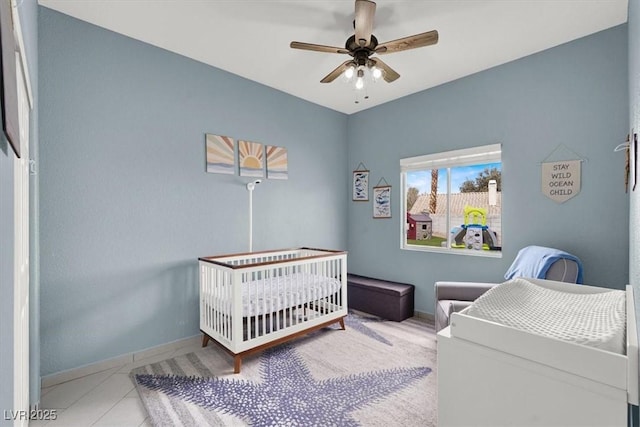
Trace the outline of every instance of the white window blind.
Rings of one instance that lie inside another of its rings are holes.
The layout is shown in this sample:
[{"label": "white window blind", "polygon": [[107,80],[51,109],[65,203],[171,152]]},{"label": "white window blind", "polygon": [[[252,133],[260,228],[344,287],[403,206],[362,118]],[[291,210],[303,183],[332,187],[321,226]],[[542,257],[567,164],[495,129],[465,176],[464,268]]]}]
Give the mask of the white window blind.
[{"label": "white window blind", "polygon": [[476,164],[499,162],[501,161],[501,144],[487,145],[432,154],[400,159],[400,167],[402,172],[417,170],[438,169],[442,168],[464,166]]}]

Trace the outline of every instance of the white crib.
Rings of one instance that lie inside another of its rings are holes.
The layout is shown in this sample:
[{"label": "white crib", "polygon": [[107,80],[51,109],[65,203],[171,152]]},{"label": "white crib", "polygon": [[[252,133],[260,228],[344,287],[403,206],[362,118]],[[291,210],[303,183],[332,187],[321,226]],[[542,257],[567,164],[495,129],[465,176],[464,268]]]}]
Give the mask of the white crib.
[{"label": "white crib", "polygon": [[234,358],[234,372],[239,374],[243,357],[337,322],[344,330],[344,318],[347,314],[347,277],[346,252],[311,248],[292,249],[225,255],[199,258],[200,272],[200,328],[203,333],[203,348],[211,338],[229,352]]},{"label": "white crib", "polygon": [[[617,307],[626,305],[622,315],[595,317],[586,312],[581,324],[591,327],[604,319],[615,318],[618,324],[622,324],[622,331],[611,329],[610,340],[616,343],[617,350],[599,348],[535,333],[477,316],[471,307],[452,315],[451,325],[438,333],[438,422],[440,426],[627,426],[627,403],[637,405],[639,400],[638,361],[638,344],[633,289],[627,285],[626,294]],[[567,294],[602,294],[612,291],[604,288],[527,278],[533,285]],[[545,328],[548,323],[540,322]]]}]

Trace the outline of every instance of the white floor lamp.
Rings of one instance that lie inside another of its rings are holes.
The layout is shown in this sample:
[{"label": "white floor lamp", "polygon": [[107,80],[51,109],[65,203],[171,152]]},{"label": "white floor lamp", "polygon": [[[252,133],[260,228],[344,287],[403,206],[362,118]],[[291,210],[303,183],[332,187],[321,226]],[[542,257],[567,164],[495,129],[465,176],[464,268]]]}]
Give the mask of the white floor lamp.
[{"label": "white floor lamp", "polygon": [[261,178],[254,181],[246,184],[246,187],[249,192],[249,252],[253,252],[252,243],[253,216],[252,212],[253,208],[252,207],[252,199],[253,191],[256,185],[262,182]]}]

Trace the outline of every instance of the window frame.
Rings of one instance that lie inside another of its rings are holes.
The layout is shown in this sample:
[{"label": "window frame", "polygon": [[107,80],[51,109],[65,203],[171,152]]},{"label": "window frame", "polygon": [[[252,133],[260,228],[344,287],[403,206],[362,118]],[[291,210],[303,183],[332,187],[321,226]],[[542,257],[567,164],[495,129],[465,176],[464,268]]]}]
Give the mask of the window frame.
[{"label": "window frame", "polygon": [[[451,230],[451,202],[450,198],[451,192],[451,168],[473,165],[493,163],[500,163],[502,172],[502,149],[501,144],[497,143],[418,156],[400,159],[400,181],[402,190],[400,224],[400,250],[406,250],[424,252],[430,252],[468,256],[476,256],[492,258],[502,258],[502,250],[497,251],[477,250],[469,250],[450,247],[449,236],[447,236],[447,247],[413,245],[407,244],[407,232],[409,228],[407,221],[407,173],[413,171],[422,171],[435,169],[447,169],[446,230]],[[501,232],[503,219],[501,210],[500,214]],[[501,234],[502,246],[505,245]]]}]

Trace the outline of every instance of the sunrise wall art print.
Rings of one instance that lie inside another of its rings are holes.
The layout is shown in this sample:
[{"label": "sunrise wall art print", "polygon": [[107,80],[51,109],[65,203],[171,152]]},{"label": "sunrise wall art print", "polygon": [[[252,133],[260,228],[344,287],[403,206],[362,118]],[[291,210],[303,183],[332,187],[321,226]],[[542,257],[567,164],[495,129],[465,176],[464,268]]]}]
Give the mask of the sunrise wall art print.
[{"label": "sunrise wall art print", "polygon": [[206,134],[206,171],[209,173],[235,174],[235,143],[233,139],[229,137],[210,134]]},{"label": "sunrise wall art print", "polygon": [[262,144],[248,141],[241,141],[239,143],[239,154],[240,176],[259,177],[263,176],[264,149]]},{"label": "sunrise wall art print", "polygon": [[288,164],[287,149],[283,147],[271,146],[266,146],[267,156],[267,178],[284,180],[288,179]]}]

